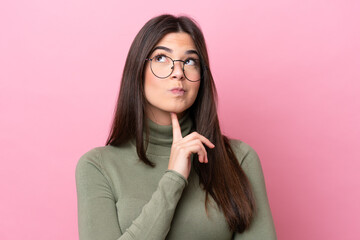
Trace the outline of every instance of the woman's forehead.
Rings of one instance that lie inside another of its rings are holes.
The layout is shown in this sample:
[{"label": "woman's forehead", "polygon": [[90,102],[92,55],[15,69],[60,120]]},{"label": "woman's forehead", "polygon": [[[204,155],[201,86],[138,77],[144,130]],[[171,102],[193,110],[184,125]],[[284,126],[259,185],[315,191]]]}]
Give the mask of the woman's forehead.
[{"label": "woman's forehead", "polygon": [[164,48],[167,48],[171,53],[176,52],[185,52],[189,50],[195,50],[196,52],[196,48],[194,42],[189,34],[182,32],[178,32],[176,33],[170,33],[164,36],[157,44],[154,49],[156,48],[163,47],[163,50],[167,50]]}]

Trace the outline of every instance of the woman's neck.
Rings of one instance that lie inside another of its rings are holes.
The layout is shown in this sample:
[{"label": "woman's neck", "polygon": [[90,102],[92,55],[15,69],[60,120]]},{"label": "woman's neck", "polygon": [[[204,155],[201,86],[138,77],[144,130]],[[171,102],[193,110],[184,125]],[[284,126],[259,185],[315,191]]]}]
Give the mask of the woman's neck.
[{"label": "woman's neck", "polygon": [[[146,112],[146,115],[150,120],[159,125],[170,125],[172,124],[171,119],[170,112],[163,111],[159,110],[150,109],[150,110]],[[181,112],[183,113],[177,113],[178,120],[179,119],[181,119],[185,113],[186,112]]]}]

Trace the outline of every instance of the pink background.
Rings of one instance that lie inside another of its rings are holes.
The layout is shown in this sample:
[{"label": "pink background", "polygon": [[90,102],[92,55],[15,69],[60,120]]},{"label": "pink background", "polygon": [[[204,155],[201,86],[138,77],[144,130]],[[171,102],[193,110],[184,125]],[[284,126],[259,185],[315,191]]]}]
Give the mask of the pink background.
[{"label": "pink background", "polygon": [[80,156],[92,148],[104,144],[109,130],[125,59],[133,38],[147,20],[160,13],[187,14],[194,17],[202,27],[208,46],[212,68],[219,94],[219,114],[224,133],[247,142],[258,152],[263,166],[270,203],[279,239],[303,240],[308,239],[346,240],[359,238],[360,232],[360,149],[360,52],[359,1],[311,1],[297,0],[215,1],[151,1],[123,3],[119,1],[67,0],[49,1],[45,0],[19,1],[4,0],[0,7],[0,143],[1,169],[0,239],[78,239],[75,177],[75,166]]}]

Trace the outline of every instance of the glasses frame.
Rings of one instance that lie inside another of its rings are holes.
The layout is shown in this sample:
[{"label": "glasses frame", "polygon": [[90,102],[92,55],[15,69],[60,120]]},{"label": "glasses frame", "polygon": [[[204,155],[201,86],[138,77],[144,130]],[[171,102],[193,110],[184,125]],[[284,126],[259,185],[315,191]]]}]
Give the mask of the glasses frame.
[{"label": "glasses frame", "polygon": [[[202,76],[202,71],[200,71],[200,79],[198,80],[192,80],[188,79],[186,75],[184,70],[185,62],[184,60],[173,60],[171,57],[164,55],[165,56],[171,60],[172,62],[173,63],[171,68],[172,70],[168,76],[164,77],[160,77],[154,73],[153,69],[152,68],[152,61],[156,56],[152,58],[146,58],[145,61],[150,61],[150,68],[153,74],[157,77],[161,79],[164,79],[168,77],[173,73],[175,64],[176,61],[184,63],[182,65],[182,70],[185,77],[188,81],[193,82],[197,82],[201,80]],[[199,58],[200,64],[200,68],[201,66],[201,62]]]}]

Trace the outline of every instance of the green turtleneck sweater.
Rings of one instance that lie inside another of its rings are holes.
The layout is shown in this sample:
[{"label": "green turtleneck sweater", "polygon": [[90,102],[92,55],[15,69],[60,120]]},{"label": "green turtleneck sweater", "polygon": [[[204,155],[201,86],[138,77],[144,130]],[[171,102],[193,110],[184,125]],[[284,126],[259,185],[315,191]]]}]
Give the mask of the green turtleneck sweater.
[{"label": "green turtleneck sweater", "polygon": [[[94,148],[83,155],[78,162],[76,168],[76,183],[78,203],[78,223],[80,240],[118,240],[151,239],[158,240],[165,239],[172,240],[187,239],[228,240],[233,239],[240,240],[272,240],[277,238],[268,201],[263,174],[259,158],[255,151],[247,144],[239,140],[231,140],[231,144],[236,155],[254,190],[258,211],[249,229],[242,234],[232,233],[229,229],[224,216],[210,196],[209,217],[206,215],[204,202],[205,198],[205,193],[199,185],[198,175],[192,169],[187,180],[180,174],[172,170],[167,170],[172,142],[172,125],[166,126],[159,125],[147,119],[150,131],[149,144],[146,153],[149,159],[157,165],[153,169],[139,160],[136,151],[135,141],[131,141],[118,147],[108,146]],[[192,130],[192,120],[187,114],[179,120],[183,137],[189,134]]]}]

